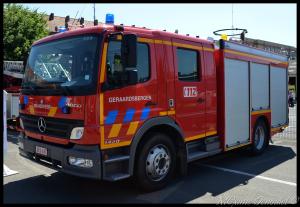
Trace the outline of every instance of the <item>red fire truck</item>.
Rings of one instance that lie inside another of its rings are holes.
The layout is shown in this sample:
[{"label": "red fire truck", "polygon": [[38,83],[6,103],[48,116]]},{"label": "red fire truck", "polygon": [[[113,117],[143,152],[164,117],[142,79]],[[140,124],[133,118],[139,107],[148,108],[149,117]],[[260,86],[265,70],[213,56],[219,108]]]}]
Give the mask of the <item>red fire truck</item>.
[{"label": "red fire truck", "polygon": [[188,163],[206,157],[238,148],[244,147],[254,154],[261,154],[266,148],[272,135],[282,131],[288,124],[287,85],[287,57],[221,39],[218,46],[210,41],[169,32],[131,26],[104,24],[97,26],[77,29],[49,36],[34,43],[29,56],[22,85],[20,100],[20,124],[24,134],[19,139],[20,154],[41,163],[46,163],[50,166],[69,174],[84,177],[112,181],[116,181],[133,176],[144,190],[156,190],[165,186],[175,174],[185,175]]}]

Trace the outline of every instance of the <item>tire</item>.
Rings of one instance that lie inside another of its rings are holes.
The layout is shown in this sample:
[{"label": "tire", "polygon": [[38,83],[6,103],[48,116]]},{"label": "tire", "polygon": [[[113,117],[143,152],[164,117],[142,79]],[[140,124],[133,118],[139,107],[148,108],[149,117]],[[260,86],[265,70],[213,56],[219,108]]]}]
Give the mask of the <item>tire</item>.
[{"label": "tire", "polygon": [[141,143],[141,147],[137,156],[136,165],[136,173],[135,177],[140,189],[147,192],[155,191],[164,188],[170,181],[174,174],[176,162],[176,150],[174,144],[168,136],[164,134],[160,133],[153,133],[146,137],[146,142]]},{"label": "tire", "polygon": [[266,123],[261,119],[259,119],[256,123],[254,128],[252,137],[253,141],[251,148],[251,154],[254,155],[258,155],[262,154],[268,145],[269,141],[269,132],[268,134]]}]

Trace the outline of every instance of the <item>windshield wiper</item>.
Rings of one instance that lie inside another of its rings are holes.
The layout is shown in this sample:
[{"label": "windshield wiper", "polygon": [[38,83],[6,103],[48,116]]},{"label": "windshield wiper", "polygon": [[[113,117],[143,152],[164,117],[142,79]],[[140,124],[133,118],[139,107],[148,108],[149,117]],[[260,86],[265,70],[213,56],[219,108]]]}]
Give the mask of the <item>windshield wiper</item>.
[{"label": "windshield wiper", "polygon": [[36,84],[35,86],[31,84],[26,84],[28,85],[22,85],[21,89],[26,89],[24,90],[29,89],[34,92],[34,95],[38,94],[37,93],[36,88],[37,90],[37,88]]},{"label": "windshield wiper", "polygon": [[70,95],[71,93],[70,88],[69,90],[68,86],[66,86],[56,85],[60,87],[58,88],[63,91],[64,95]]}]

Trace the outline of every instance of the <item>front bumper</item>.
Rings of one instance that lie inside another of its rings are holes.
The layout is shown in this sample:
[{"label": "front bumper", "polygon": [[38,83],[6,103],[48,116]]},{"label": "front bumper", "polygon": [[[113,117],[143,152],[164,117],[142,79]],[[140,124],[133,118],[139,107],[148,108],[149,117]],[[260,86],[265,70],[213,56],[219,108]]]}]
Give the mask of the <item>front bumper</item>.
[{"label": "front bumper", "polygon": [[[41,163],[40,160],[46,160],[47,162],[42,163],[48,163],[47,166],[63,172],[77,176],[96,179],[102,179],[101,168],[101,153],[98,145],[82,146],[84,145],[74,145],[73,147],[69,148],[47,143],[42,142],[37,140],[33,140],[28,138],[24,136],[19,136],[19,150],[20,154],[28,158]],[[68,159],[69,155],[70,156],[81,158],[89,159],[93,161],[93,166],[90,168],[86,168],[74,166],[69,164]],[[48,153],[46,157],[36,154],[36,146],[42,147],[47,149]]]}]

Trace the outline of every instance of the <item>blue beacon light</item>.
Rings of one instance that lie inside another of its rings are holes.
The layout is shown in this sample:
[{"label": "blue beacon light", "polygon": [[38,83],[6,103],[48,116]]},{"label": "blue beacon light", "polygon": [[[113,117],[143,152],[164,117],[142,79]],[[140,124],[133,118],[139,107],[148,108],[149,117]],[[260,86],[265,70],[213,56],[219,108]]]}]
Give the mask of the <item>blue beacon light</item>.
[{"label": "blue beacon light", "polygon": [[64,26],[60,26],[58,29],[58,31],[59,33],[67,31],[67,30]]},{"label": "blue beacon light", "polygon": [[106,14],[106,19],[105,23],[108,24],[114,24],[114,15],[112,14],[108,14],[110,13]]}]

